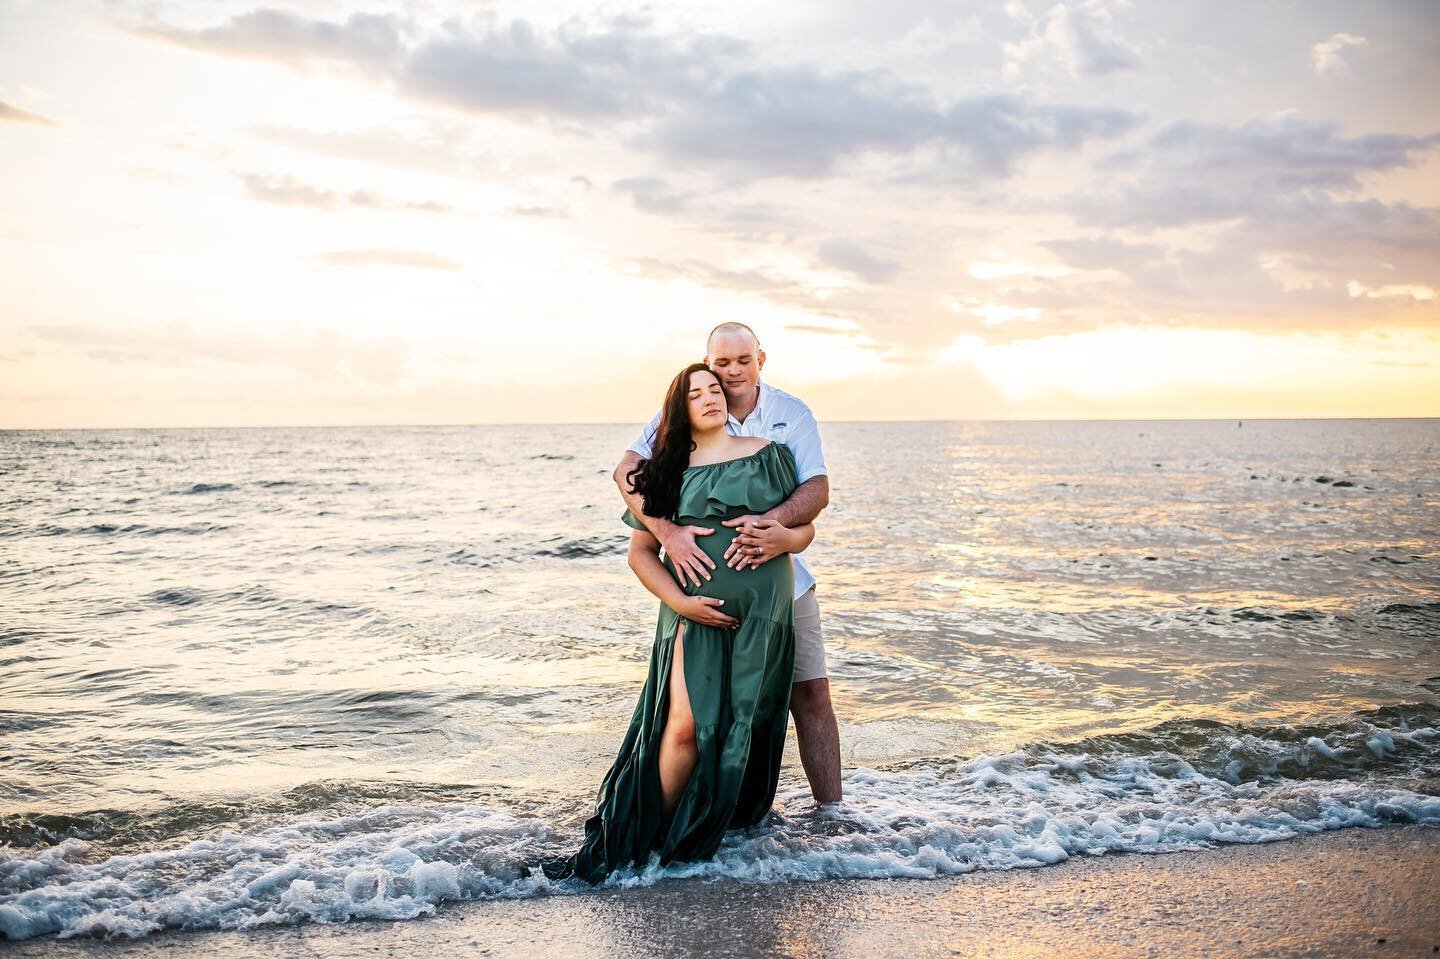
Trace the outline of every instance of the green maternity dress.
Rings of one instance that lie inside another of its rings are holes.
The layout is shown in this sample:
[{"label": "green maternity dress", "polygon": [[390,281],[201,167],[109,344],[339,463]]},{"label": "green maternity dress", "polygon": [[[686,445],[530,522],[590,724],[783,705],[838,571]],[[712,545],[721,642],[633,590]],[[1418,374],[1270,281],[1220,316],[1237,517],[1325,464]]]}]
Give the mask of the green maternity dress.
[{"label": "green maternity dress", "polygon": [[[793,609],[793,570],[788,553],[743,572],[727,568],[723,554],[737,532],[721,522],[745,514],[761,514],[787,499],[797,485],[794,457],[788,446],[773,442],[747,457],[686,469],[674,522],[713,528],[715,533],[695,541],[717,564],[709,581],[684,591],[723,599],[722,611],[740,620],[734,631],[686,621],[682,640],[685,680],[695,721],[699,759],[667,829],[661,832],[662,798],[658,769],[660,741],[669,710],[670,668],[680,615],[661,603],[648,676],[616,760],[602,782],[596,814],[586,822],[584,844],[569,861],[569,871],[594,883],[629,864],[645,865],[654,850],[661,862],[708,859],[719,849],[725,830],[755,825],[769,812],[775,795],[786,733],[794,656]],[[644,527],[627,511],[624,522],[638,529]]]}]

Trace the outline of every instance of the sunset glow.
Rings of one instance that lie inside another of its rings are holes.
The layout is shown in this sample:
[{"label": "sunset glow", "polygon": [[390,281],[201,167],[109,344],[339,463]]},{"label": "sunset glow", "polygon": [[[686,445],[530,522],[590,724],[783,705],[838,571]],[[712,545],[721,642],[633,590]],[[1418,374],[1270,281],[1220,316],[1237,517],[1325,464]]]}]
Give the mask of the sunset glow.
[{"label": "sunset glow", "polygon": [[1440,416],[1440,136],[1436,19],[1429,4],[1145,5],[1116,1],[909,6],[710,4],[637,8],[505,3],[290,4],[26,2],[0,6],[0,171],[11,186],[0,208],[0,427],[636,421],[649,415],[673,369],[701,355],[706,330],[724,320],[752,324],[770,355],[765,378],[807,398],[822,419]]}]

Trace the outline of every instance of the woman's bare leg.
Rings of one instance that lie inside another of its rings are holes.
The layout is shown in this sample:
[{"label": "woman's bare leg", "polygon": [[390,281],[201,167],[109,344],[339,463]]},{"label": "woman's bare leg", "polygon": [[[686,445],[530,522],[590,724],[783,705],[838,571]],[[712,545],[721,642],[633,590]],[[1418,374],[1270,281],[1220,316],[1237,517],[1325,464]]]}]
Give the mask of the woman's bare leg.
[{"label": "woman's bare leg", "polygon": [[669,707],[665,727],[662,733],[658,764],[661,784],[664,822],[668,823],[698,761],[698,752],[695,739],[695,726],[688,695],[684,672],[683,636],[686,624],[682,619],[677,629],[669,681]]}]

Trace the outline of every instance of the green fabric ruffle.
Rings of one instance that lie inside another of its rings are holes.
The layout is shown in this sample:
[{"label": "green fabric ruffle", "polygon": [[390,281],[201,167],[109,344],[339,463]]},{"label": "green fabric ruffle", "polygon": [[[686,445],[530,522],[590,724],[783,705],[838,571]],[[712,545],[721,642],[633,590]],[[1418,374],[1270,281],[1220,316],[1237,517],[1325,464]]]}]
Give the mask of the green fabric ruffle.
[{"label": "green fabric ruffle", "polygon": [[[717,518],[724,520],[748,514],[760,514],[772,508],[774,491],[788,486],[792,491],[796,484],[797,469],[793,453],[786,444],[772,442],[754,453],[740,458],[686,469],[682,481],[678,507],[670,519],[681,524],[692,524],[702,520]],[[633,529],[644,530],[645,525],[627,508],[621,520]]]}]

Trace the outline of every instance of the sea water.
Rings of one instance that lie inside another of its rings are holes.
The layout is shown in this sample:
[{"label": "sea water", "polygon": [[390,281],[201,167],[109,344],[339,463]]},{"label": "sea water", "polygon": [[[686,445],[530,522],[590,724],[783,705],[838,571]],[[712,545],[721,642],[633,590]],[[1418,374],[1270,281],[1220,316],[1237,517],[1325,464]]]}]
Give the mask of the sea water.
[{"label": "sea water", "polygon": [[[646,671],[657,604],[627,570],[620,501],[609,476],[634,426],[485,426],[481,427],[0,432],[0,934],[10,938],[418,916],[460,899],[585,893],[584,887],[547,881],[537,864],[575,848]],[[923,877],[1032,866],[1114,851],[1165,852],[1283,839],[1328,829],[1440,820],[1440,420],[824,424],[833,493],[811,550],[842,744],[845,802],[815,810],[791,741],[773,818],[731,835],[713,862],[625,870],[611,884],[648,884],[665,877],[780,882],[846,877]]]}]

